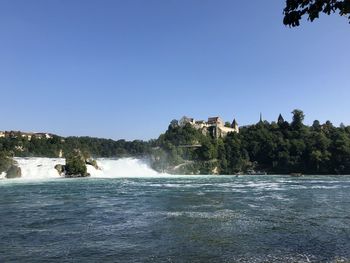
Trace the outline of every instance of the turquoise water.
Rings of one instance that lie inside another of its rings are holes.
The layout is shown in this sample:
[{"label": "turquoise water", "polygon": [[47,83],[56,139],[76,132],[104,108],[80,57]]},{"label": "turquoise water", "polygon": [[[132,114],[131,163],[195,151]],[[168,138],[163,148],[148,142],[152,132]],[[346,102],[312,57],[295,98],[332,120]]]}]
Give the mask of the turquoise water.
[{"label": "turquoise water", "polygon": [[332,177],[318,176],[299,178],[293,178],[285,176],[259,176],[223,177],[208,176],[204,177],[85,179],[55,179],[43,181],[0,180],[0,262],[309,262],[327,262],[350,259],[350,177]]}]

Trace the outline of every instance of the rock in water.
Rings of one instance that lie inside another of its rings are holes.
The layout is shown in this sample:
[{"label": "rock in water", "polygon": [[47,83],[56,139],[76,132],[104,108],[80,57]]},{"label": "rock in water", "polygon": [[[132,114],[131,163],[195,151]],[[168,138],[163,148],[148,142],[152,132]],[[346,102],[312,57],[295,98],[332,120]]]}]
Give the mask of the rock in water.
[{"label": "rock in water", "polygon": [[13,165],[7,170],[6,174],[6,178],[11,179],[16,178],[20,178],[21,176],[21,168],[15,165]]},{"label": "rock in water", "polygon": [[10,169],[12,165],[16,165],[16,162],[14,161],[12,157],[10,157],[8,153],[1,151],[0,152],[0,173],[5,172],[5,173]]},{"label": "rock in water", "polygon": [[91,175],[87,173],[86,161],[84,157],[84,156],[80,150],[74,150],[73,152],[66,157],[65,173],[65,177],[68,178],[83,177],[87,177]]},{"label": "rock in water", "polygon": [[98,170],[100,169],[97,163],[97,161],[91,158],[89,158],[85,160],[85,162],[87,165],[91,165],[92,166],[97,170]]},{"label": "rock in water", "polygon": [[88,173],[84,173],[86,174],[65,174],[65,178],[77,178],[84,177],[88,177],[91,175]]},{"label": "rock in water", "polygon": [[63,176],[65,172],[65,165],[57,164],[57,166],[56,164],[54,168],[58,171],[58,172],[60,176]]}]

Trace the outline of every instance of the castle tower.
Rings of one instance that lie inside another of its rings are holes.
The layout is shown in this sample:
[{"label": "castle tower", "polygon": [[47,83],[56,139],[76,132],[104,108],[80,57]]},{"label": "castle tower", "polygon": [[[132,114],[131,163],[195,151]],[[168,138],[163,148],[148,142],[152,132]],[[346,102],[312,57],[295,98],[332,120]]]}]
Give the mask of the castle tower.
[{"label": "castle tower", "polygon": [[280,113],[277,121],[277,122],[280,126],[281,125],[284,123],[284,119]]},{"label": "castle tower", "polygon": [[231,125],[231,128],[235,129],[235,130],[238,134],[239,130],[239,127],[237,122],[236,119],[234,119]]}]

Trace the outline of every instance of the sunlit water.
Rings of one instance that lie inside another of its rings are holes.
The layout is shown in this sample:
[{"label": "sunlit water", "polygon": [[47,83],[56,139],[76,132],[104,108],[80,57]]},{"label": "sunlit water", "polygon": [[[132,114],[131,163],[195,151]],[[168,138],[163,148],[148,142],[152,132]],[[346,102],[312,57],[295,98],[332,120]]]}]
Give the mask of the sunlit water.
[{"label": "sunlit water", "polygon": [[286,176],[215,176],[179,177],[160,176],[150,177],[61,179],[27,180],[0,180],[0,262],[330,262],[350,259],[350,177],[315,176],[300,178],[293,178]]}]

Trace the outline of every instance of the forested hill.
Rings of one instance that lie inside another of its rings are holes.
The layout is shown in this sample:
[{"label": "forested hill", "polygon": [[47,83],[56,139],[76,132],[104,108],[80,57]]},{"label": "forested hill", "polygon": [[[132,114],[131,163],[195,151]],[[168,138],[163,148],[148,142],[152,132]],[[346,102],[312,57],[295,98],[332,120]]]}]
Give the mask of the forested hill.
[{"label": "forested hill", "polygon": [[64,156],[72,152],[76,149],[78,149],[95,157],[124,157],[133,156],[138,157],[148,155],[150,152],[150,146],[152,141],[146,142],[140,140],[130,141],[121,140],[115,141],[110,139],[106,139],[89,137],[62,137],[55,135],[51,135],[51,138],[40,137],[33,135],[29,138],[20,132],[10,132],[8,136],[0,138],[0,151],[8,152],[15,156],[32,157],[30,156],[41,157],[59,157],[60,155]]},{"label": "forested hill", "polygon": [[66,137],[52,136],[52,138],[31,138],[23,137],[19,134],[0,138],[0,151],[2,155],[59,157],[60,153],[67,154],[75,149],[79,149],[95,157],[125,157],[129,156],[148,157],[154,169],[171,173],[190,174],[229,174],[265,172],[275,174],[301,173],[306,174],[350,174],[350,127],[342,125],[337,128],[328,121],[321,125],[319,121],[314,121],[312,126],[303,125],[304,115],[301,110],[293,110],[293,121],[289,123],[281,116],[274,122],[260,122],[251,126],[241,127],[239,133],[230,133],[223,138],[214,138],[189,125],[181,126],[172,121],[166,132],[157,139],[148,141],[134,141],[130,142],[123,140],[116,141],[112,140],[87,137]]},{"label": "forested hill", "polygon": [[[227,174],[265,172],[275,174],[301,173],[306,174],[350,174],[350,128],[343,125],[336,127],[329,121],[323,124],[316,120],[311,126],[303,125],[304,113],[299,110],[293,110],[293,121],[289,123],[280,115],[275,122],[262,121],[254,125],[240,128],[240,134],[231,133],[224,138],[215,139],[204,135],[189,125],[182,127],[171,124],[165,134],[160,136],[157,142],[168,159],[162,163],[157,164],[165,170],[169,169],[169,163],[174,167],[179,167],[179,172],[187,173],[191,172]],[[199,147],[182,147],[185,145],[202,145]]]}]

